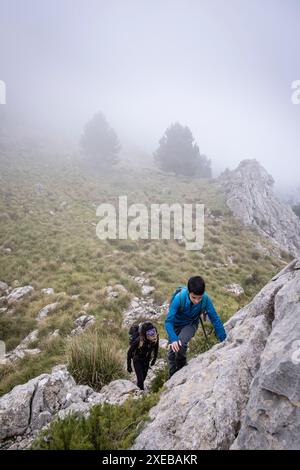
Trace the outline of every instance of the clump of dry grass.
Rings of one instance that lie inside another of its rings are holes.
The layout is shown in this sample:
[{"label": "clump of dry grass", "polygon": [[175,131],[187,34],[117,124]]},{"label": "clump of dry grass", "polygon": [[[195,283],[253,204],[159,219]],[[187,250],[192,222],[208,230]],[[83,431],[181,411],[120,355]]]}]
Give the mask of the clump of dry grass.
[{"label": "clump of dry grass", "polygon": [[96,328],[91,328],[79,336],[71,337],[68,342],[67,349],[67,355],[68,369],[78,383],[88,385],[98,391],[106,384],[114,380],[127,377],[124,368],[124,356],[120,350],[120,346],[118,341],[101,332]]}]

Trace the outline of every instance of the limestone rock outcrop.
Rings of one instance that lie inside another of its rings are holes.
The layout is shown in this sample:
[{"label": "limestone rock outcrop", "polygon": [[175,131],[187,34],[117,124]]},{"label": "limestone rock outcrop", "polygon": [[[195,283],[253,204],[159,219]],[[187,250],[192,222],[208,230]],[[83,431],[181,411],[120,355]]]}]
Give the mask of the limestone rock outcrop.
[{"label": "limestone rock outcrop", "polygon": [[166,388],[156,406],[150,410],[151,421],[147,424],[134,443],[133,449],[150,449],[154,450],[177,449],[300,449],[300,263],[297,258],[269,282],[254,298],[251,302],[236,313],[225,325],[228,336],[225,342],[218,344],[204,354],[192,359],[165,384]]},{"label": "limestone rock outcrop", "polygon": [[0,448],[7,449],[27,448],[40,430],[58,416],[62,417],[69,413],[78,411],[86,416],[89,412],[90,408],[96,404],[105,402],[119,404],[130,397],[139,397],[140,391],[133,383],[127,380],[116,380],[105,387],[98,393],[88,386],[82,385],[76,385],[75,381],[68,371],[65,365],[53,367],[52,374],[43,374],[29,381],[25,384],[16,386],[8,393],[0,398]]},{"label": "limestone rock outcrop", "polygon": [[260,164],[254,159],[243,160],[235,170],[231,171],[227,170],[220,175],[218,179],[220,184],[220,188],[224,193],[226,203],[236,217],[240,219],[244,224],[255,226],[261,234],[275,242],[279,247],[288,251],[295,256],[300,256],[300,220],[293,211],[290,205],[278,199],[274,192],[274,180]]}]

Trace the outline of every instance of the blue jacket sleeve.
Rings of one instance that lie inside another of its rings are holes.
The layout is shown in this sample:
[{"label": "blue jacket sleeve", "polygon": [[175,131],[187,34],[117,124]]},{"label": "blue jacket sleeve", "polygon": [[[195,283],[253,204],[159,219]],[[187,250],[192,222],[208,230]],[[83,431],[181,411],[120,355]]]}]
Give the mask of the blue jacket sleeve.
[{"label": "blue jacket sleeve", "polygon": [[206,312],[215,330],[217,336],[220,341],[224,341],[225,340],[227,335],[226,334],[223,324],[215,309],[213,304],[210,298],[208,296],[207,301]]},{"label": "blue jacket sleeve", "polygon": [[180,306],[180,294],[179,292],[174,298],[169,308],[169,309],[166,320],[165,321],[165,328],[168,334],[169,338],[169,342],[171,343],[175,341],[178,341],[179,339],[175,332],[174,328],[174,324],[175,316]]}]

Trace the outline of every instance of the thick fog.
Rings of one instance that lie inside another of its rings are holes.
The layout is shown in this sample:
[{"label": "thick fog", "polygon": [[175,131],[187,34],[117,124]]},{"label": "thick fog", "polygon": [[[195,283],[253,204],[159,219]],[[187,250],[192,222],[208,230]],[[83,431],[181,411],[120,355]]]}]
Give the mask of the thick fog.
[{"label": "thick fog", "polygon": [[118,135],[124,147],[151,156],[166,128],[173,122],[177,121],[190,127],[202,153],[211,158],[214,176],[227,167],[234,168],[243,158],[257,158],[281,185],[292,185],[298,182],[300,104],[292,104],[292,83],[300,78],[300,2],[296,0],[71,0],[0,0],[0,79],[6,83],[6,105],[1,105],[1,113],[11,112],[21,120],[24,127],[66,142],[75,150],[84,125],[97,111],[102,111]]}]

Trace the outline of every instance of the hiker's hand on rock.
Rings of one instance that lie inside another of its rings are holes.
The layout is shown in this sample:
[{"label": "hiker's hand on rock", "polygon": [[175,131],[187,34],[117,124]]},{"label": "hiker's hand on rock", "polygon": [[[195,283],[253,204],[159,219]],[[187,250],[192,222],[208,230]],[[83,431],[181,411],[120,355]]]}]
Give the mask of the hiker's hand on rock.
[{"label": "hiker's hand on rock", "polygon": [[128,373],[132,373],[132,368],[133,367],[129,366],[127,368]]},{"label": "hiker's hand on rock", "polygon": [[150,364],[152,366],[154,366],[156,361],[154,360],[152,360]]},{"label": "hiker's hand on rock", "polygon": [[182,343],[181,343],[180,339],[179,341],[174,341],[174,342],[170,344],[170,346],[173,352],[178,352]]}]

